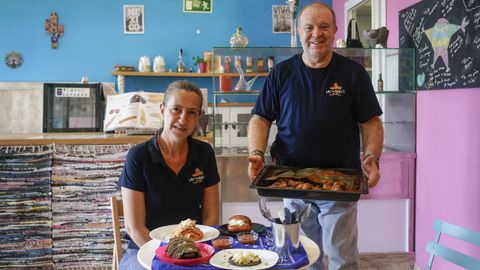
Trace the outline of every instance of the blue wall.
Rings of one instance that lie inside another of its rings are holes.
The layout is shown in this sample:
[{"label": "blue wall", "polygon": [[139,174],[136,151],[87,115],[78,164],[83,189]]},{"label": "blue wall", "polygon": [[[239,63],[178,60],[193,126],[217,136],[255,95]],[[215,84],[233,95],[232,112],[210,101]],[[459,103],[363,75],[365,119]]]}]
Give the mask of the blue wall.
[{"label": "blue wall", "polygon": [[[289,46],[290,40],[289,34],[272,34],[272,26],[271,5],[285,5],[285,0],[213,0],[213,14],[182,13],[182,0],[133,0],[129,1],[117,0],[0,0],[0,56],[2,60],[9,51],[21,52],[25,61],[19,69],[8,68],[4,63],[0,64],[0,82],[69,82],[80,81],[82,76],[88,76],[90,81],[107,81],[116,82],[116,77],[109,75],[115,64],[138,66],[139,56],[146,55],[152,59],[157,55],[163,55],[169,68],[174,69],[179,47],[184,49],[184,57],[187,67],[193,65],[192,56],[200,55],[216,46],[229,46],[229,39],[237,26],[241,26],[249,39],[249,47]],[[143,4],[145,11],[145,35],[124,35],[122,23],[124,4]],[[161,91],[171,79],[165,78],[126,78],[127,91],[142,89],[146,91]],[[51,49],[50,39],[44,29],[44,23],[52,11],[57,12],[60,24],[64,24],[65,34],[59,41],[59,49]],[[211,88],[211,80],[198,78],[197,83],[201,86]],[[301,6],[312,0],[300,0]],[[332,1],[323,1],[330,5]]]}]

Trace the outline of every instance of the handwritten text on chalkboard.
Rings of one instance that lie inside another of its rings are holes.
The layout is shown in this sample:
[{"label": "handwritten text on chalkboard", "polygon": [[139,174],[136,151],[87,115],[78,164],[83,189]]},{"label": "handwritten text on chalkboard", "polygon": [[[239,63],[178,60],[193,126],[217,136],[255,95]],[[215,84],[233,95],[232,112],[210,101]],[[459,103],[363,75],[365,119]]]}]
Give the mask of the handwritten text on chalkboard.
[{"label": "handwritten text on chalkboard", "polygon": [[400,47],[416,48],[416,65],[415,69],[417,89],[438,89],[480,87],[480,0],[424,0],[399,12],[400,42]]}]

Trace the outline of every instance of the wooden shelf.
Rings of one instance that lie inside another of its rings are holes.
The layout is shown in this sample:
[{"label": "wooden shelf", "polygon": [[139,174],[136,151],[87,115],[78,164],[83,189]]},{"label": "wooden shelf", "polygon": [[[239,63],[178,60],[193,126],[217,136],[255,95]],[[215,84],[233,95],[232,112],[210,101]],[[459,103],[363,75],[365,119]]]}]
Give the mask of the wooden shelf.
[{"label": "wooden shelf", "polygon": [[[112,71],[110,75],[119,76],[117,75],[136,77],[201,77],[210,78],[214,76],[217,77],[221,75],[235,77],[239,77],[239,73],[217,73],[213,74],[212,72],[205,73],[183,72],[185,73],[171,72],[148,72],[126,71]],[[249,73],[244,73],[246,77],[253,77],[258,75],[260,77],[264,77],[268,76],[269,72],[263,72],[259,73],[255,72]]]}]

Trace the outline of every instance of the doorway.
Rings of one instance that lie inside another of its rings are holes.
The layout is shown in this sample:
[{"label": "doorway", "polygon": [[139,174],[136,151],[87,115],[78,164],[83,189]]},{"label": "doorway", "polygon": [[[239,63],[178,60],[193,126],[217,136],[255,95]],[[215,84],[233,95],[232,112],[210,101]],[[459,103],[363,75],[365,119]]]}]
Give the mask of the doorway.
[{"label": "doorway", "polygon": [[344,6],[344,16],[345,20],[344,25],[344,33],[348,33],[348,24],[352,17],[356,21],[358,28],[362,44],[366,45],[363,35],[363,31],[366,30],[376,29],[386,25],[386,17],[385,0],[346,0]]}]

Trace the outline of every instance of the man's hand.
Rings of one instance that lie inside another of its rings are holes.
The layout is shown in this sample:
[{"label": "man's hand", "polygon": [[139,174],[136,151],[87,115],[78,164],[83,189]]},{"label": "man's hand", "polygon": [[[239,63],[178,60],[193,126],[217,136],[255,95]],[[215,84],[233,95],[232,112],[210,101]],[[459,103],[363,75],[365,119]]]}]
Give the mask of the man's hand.
[{"label": "man's hand", "polygon": [[377,158],[370,154],[366,156],[362,162],[362,169],[364,173],[368,178],[368,184],[369,188],[373,188],[374,187],[378,184],[380,176],[379,168],[379,164]]},{"label": "man's hand", "polygon": [[249,161],[248,168],[248,175],[251,181],[253,182],[264,166],[264,160],[261,156],[257,155],[251,155],[246,159]]}]

